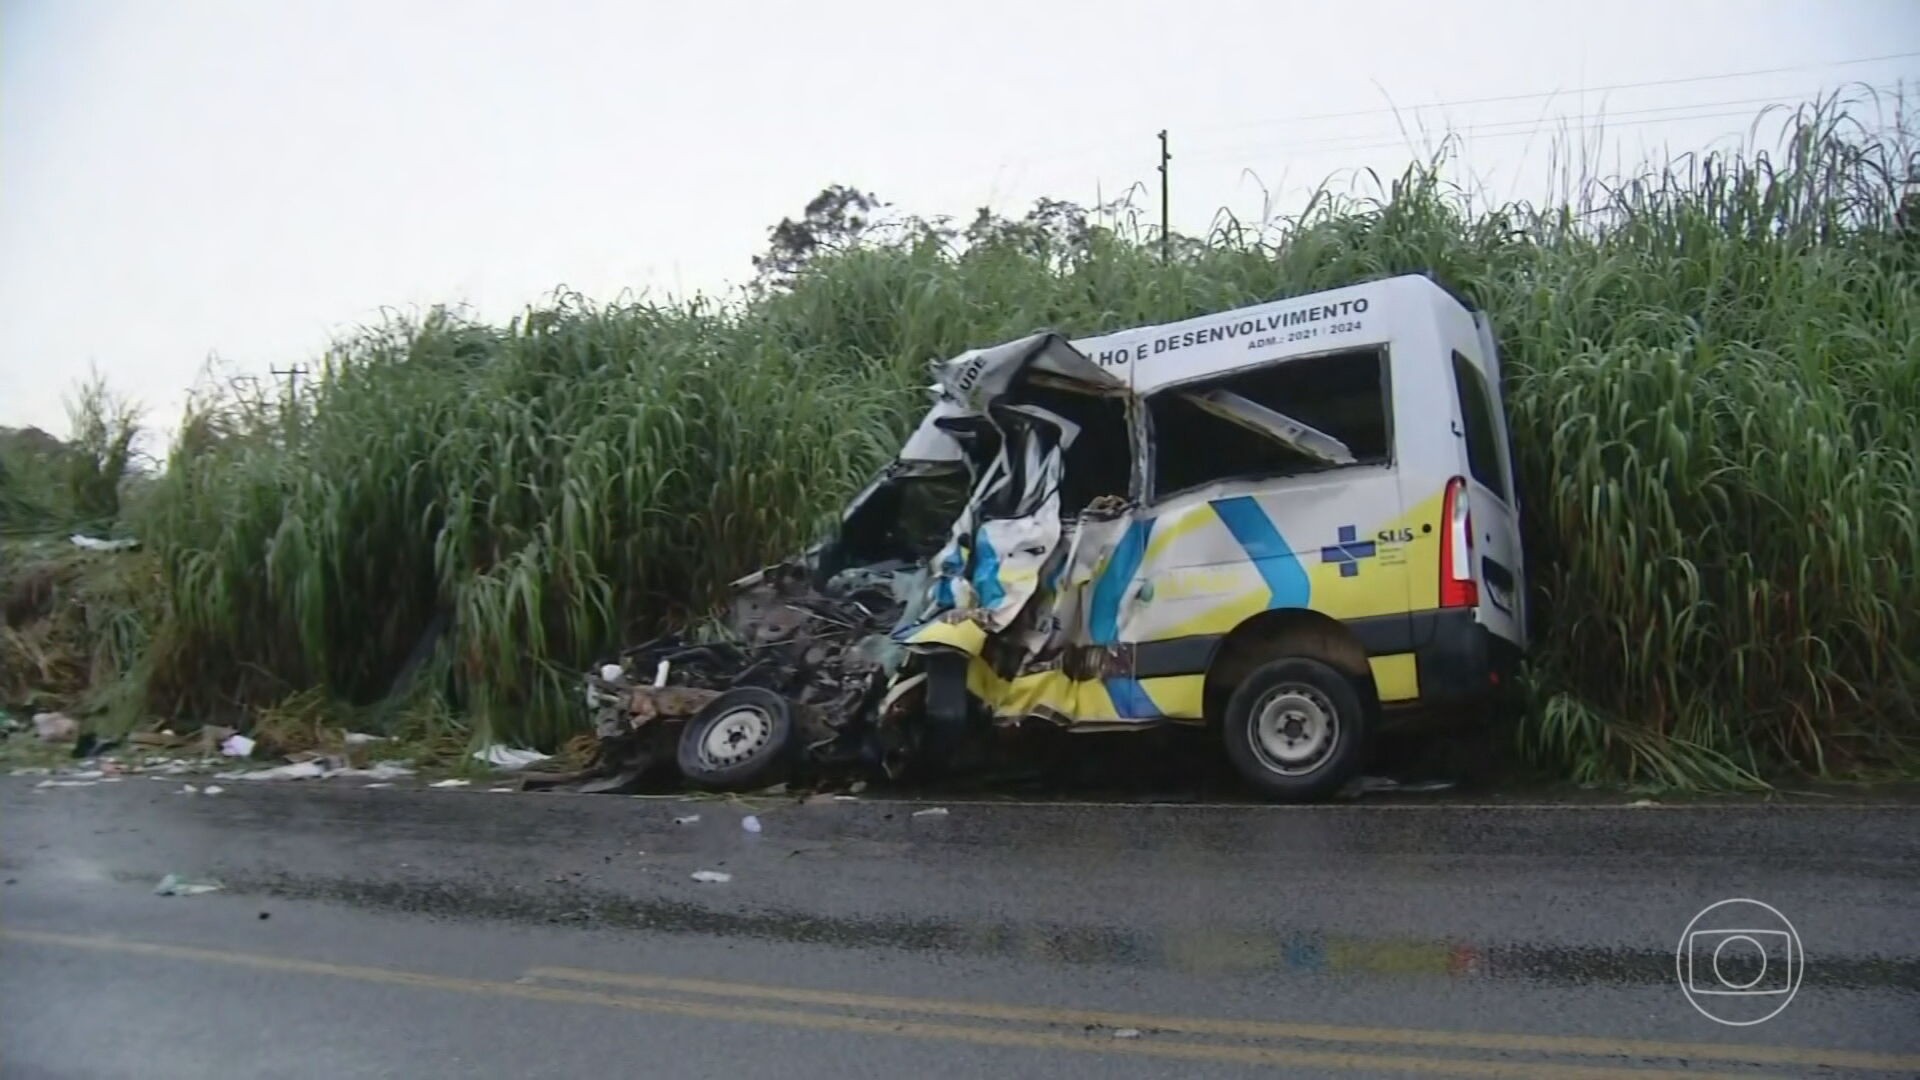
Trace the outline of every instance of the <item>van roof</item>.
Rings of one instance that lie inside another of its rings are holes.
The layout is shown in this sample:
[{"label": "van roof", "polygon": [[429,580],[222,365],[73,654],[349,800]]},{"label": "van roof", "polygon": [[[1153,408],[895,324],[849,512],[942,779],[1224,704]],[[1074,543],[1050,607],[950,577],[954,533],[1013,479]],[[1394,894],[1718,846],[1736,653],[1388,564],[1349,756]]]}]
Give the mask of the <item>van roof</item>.
[{"label": "van roof", "polygon": [[1473,310],[1453,293],[1423,274],[1405,274],[1208,314],[1176,322],[1138,327],[1070,342],[1073,347],[1104,368],[1130,378],[1135,393],[1147,393],[1160,386],[1299,355],[1384,344],[1431,320],[1437,312],[1455,313]]}]

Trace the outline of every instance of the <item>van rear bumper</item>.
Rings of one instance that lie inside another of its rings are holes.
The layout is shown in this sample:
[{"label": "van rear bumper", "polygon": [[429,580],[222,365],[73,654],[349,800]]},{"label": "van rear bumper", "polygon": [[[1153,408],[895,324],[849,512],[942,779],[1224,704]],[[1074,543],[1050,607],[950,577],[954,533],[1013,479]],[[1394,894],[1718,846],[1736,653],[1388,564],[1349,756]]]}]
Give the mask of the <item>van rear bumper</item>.
[{"label": "van rear bumper", "polygon": [[1477,702],[1514,688],[1520,651],[1477,621],[1471,609],[1460,609],[1414,613],[1414,640],[1422,643],[1414,649],[1421,702],[1440,705]]}]

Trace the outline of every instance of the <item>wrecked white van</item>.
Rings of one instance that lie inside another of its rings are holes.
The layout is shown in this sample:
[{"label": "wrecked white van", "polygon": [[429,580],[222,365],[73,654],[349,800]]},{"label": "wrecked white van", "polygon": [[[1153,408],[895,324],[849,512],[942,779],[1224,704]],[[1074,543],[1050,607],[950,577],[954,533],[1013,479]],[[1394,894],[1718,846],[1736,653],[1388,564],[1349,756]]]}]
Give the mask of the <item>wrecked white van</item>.
[{"label": "wrecked white van", "polygon": [[[1330,794],[1354,775],[1370,731],[1395,707],[1473,701],[1508,683],[1527,643],[1525,575],[1496,344],[1487,319],[1426,277],[1406,276],[1073,342],[1050,332],[961,355],[937,367],[931,407],[892,465],[849,506],[838,534],[807,560],[815,584],[884,572],[896,599],[888,640],[864,644],[848,685],[872,674],[872,697],[845,692],[857,716],[828,720],[839,735],[862,729],[892,753],[937,753],[976,722],[1045,719],[1076,733],[1176,724],[1213,725],[1236,769],[1271,798],[1310,799]],[[715,763],[736,770],[787,742],[793,725],[763,692],[752,700],[723,697],[686,725],[680,764],[692,779]]]}]

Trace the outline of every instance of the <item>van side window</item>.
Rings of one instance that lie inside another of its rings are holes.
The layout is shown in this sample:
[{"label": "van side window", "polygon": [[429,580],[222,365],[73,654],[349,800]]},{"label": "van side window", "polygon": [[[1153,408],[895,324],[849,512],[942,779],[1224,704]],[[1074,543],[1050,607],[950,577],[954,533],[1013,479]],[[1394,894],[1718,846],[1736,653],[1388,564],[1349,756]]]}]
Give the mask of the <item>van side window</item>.
[{"label": "van side window", "polygon": [[1469,468],[1474,479],[1508,502],[1511,498],[1498,450],[1498,442],[1490,397],[1484,377],[1477,367],[1456,351],[1452,355],[1458,399],[1465,429]]},{"label": "van side window", "polygon": [[1325,441],[1282,438],[1258,428],[1263,417],[1256,409],[1239,409],[1254,416],[1252,425],[1223,416],[1221,407],[1208,408],[1204,399],[1213,391],[1226,391],[1235,405],[1243,401],[1304,425],[1343,444],[1355,464],[1380,464],[1389,461],[1389,432],[1384,353],[1376,348],[1293,360],[1159,391],[1147,399],[1152,432],[1155,498],[1221,480],[1280,477],[1343,467],[1315,449]]}]

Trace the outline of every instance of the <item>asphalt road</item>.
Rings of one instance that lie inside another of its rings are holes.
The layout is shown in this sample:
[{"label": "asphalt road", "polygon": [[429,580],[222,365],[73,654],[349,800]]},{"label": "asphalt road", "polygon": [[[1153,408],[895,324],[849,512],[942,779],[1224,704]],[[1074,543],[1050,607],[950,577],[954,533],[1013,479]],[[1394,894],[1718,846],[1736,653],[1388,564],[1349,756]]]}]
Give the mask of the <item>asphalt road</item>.
[{"label": "asphalt road", "polygon": [[[0,782],[0,1077],[467,1076],[829,1077],[1440,1076],[1535,1078],[1916,1075],[1920,1061],[1920,810],[1900,807],[1586,808],[1369,805],[1309,808],[949,802],[943,817],[910,802],[737,802],[362,788],[353,782],[229,783],[220,797],[177,795],[178,780],[42,789],[24,776]],[[1714,1008],[1786,1006],[1764,1023],[1727,1027],[1698,1012],[1676,981],[1676,951],[1697,912],[1733,896],[1764,900],[1791,921],[1804,961],[1754,976],[1759,990],[1794,984],[1792,997],[1694,998]],[[220,880],[222,892],[156,897],[165,874]],[[725,884],[692,880],[701,869],[732,874]]]}]

